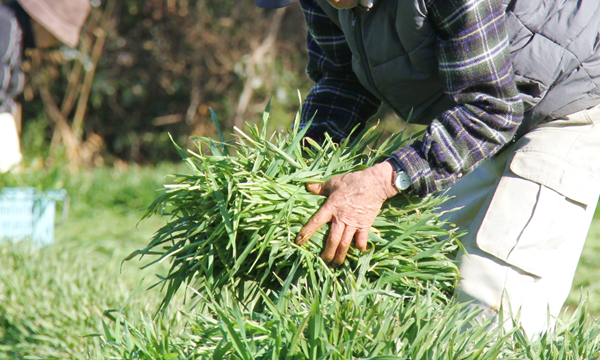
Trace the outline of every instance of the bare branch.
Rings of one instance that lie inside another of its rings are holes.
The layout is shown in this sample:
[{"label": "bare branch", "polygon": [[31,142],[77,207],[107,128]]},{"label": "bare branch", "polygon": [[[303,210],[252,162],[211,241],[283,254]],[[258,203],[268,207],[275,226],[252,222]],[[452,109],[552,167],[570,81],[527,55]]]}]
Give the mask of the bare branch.
[{"label": "bare branch", "polygon": [[261,45],[254,50],[249,59],[246,65],[247,77],[243,90],[238,102],[234,124],[235,126],[240,127],[242,123],[243,116],[247,109],[251,99],[253,91],[253,81],[257,78],[256,67],[270,50],[273,48],[286,8],[282,8],[277,10],[276,10],[271,22],[267,35]]}]

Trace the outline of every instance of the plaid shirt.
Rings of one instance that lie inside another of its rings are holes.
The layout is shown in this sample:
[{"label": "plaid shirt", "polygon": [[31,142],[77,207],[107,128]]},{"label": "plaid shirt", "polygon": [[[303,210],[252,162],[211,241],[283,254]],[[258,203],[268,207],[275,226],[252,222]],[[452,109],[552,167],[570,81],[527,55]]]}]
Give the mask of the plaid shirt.
[{"label": "plaid shirt", "polygon": [[[439,72],[444,93],[456,103],[455,107],[438,115],[431,123],[422,139],[414,141],[408,146],[398,150],[394,154],[412,181],[411,192],[421,196],[442,190],[470,171],[500,150],[513,136],[523,117],[523,105],[514,81],[505,22],[505,12],[499,0],[427,0],[428,19],[437,30],[436,50],[439,61]],[[314,0],[300,0],[308,28],[307,44],[309,56],[307,73],[315,83],[303,106],[303,124],[316,115],[307,135],[321,140],[325,131],[336,139],[345,138],[356,125],[363,127],[366,121],[377,112],[381,102],[360,84],[351,67],[351,53],[341,29],[333,23]]]}]

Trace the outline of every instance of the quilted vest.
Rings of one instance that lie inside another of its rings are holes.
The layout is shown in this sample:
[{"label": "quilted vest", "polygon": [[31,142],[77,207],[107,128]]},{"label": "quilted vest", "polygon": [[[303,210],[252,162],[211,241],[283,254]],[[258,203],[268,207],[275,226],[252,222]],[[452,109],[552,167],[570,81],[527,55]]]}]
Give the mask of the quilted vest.
[{"label": "quilted vest", "polygon": [[[599,0],[502,0],[506,13],[506,20],[516,84],[524,103],[526,112],[522,133],[539,123],[564,116],[599,104]],[[388,105],[402,118],[407,118],[413,108],[412,118],[414,122],[426,124],[443,111],[454,106],[454,102],[443,94],[435,51],[437,32],[429,20],[425,0],[376,0],[373,8],[367,12],[356,9],[336,10],[325,0],[317,0],[320,6],[343,31],[353,55],[352,61],[353,69],[363,86]]]}]

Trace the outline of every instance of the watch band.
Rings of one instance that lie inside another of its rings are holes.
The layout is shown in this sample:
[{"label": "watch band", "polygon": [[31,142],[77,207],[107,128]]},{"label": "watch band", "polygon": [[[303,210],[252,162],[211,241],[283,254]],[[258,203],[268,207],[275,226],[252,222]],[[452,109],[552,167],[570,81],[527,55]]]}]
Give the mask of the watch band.
[{"label": "watch band", "polygon": [[393,167],[395,173],[399,171],[404,171],[404,168],[403,168],[401,163],[400,162],[396,157],[392,156],[391,156],[385,161],[388,161]]}]

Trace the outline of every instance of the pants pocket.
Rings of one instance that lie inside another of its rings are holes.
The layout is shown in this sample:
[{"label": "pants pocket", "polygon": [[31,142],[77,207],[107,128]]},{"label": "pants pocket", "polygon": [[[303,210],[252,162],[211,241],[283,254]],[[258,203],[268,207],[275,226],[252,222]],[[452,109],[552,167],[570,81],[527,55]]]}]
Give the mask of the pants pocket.
[{"label": "pants pocket", "polygon": [[[599,132],[593,124],[565,129],[551,127],[538,129],[524,136],[516,145],[515,154],[494,192],[476,236],[476,245],[482,250],[516,267],[534,275],[542,277],[559,261],[567,260],[567,257],[578,259],[599,195]],[[565,254],[566,244],[572,242],[574,247],[570,254]]]}]

